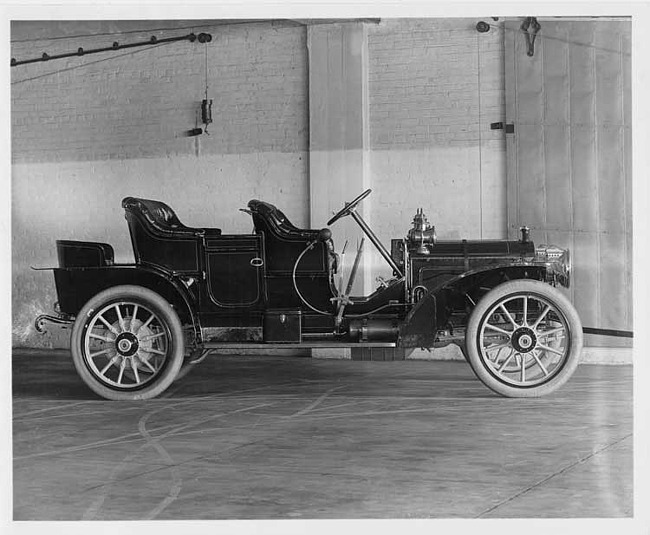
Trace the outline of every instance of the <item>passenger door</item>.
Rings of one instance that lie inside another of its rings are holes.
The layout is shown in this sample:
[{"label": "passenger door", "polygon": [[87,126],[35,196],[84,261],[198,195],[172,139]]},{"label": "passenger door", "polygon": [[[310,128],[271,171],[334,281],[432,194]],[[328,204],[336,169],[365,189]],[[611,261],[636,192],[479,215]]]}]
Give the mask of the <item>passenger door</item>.
[{"label": "passenger door", "polygon": [[206,264],[207,292],[212,303],[220,308],[258,308],[265,304],[265,264],[263,250],[262,236],[256,235],[243,236],[239,235],[225,236],[206,239]]}]

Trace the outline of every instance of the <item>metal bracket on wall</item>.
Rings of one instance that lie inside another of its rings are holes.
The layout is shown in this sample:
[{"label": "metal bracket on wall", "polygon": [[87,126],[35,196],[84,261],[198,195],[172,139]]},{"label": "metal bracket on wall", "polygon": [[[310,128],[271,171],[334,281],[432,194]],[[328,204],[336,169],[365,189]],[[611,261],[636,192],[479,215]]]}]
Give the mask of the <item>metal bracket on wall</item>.
[{"label": "metal bracket on wall", "polygon": [[629,338],[633,338],[633,331],[628,331],[609,329],[594,328],[588,327],[583,327],[583,334],[591,334],[605,336],[622,337]]},{"label": "metal bracket on wall", "polygon": [[490,124],[490,126],[491,130],[495,130],[504,129],[506,134],[510,134],[514,133],[515,130],[514,123],[495,122]]},{"label": "metal bracket on wall", "polygon": [[186,40],[193,42],[198,39],[199,43],[211,42],[212,38],[211,34],[201,33],[197,35],[191,32],[189,35],[165,38],[159,38],[152,36],[148,41],[125,44],[121,44],[116,41],[112,43],[112,46],[86,50],[82,48],[78,48],[76,52],[72,52],[54,55],[50,55],[43,53],[40,57],[26,60],[17,60],[12,57],[10,63],[11,67],[38,62],[43,62],[52,60],[86,55],[103,52],[114,51],[130,48],[149,45],[156,45],[160,44]]},{"label": "metal bracket on wall", "polygon": [[541,26],[535,17],[528,17],[521,23],[520,29],[523,33],[526,41],[527,51],[527,55],[531,58],[534,54],[534,44],[537,34],[540,30]]}]

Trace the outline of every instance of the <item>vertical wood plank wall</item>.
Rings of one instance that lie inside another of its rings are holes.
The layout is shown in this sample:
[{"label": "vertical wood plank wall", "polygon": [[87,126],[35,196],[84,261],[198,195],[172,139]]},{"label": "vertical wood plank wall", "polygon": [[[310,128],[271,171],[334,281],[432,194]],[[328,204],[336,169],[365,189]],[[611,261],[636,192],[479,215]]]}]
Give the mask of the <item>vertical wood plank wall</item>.
[{"label": "vertical wood plank wall", "polygon": [[[507,134],[508,234],[516,237],[519,226],[527,224],[536,243],[551,243],[571,249],[574,269],[570,295],[580,314],[584,326],[609,329],[633,330],[632,285],[631,66],[631,21],[607,20],[562,21],[538,19],[542,27],[534,43],[534,57],[527,56],[525,37],[520,28],[521,20],[507,21],[505,28],[506,63],[506,122],[515,124],[515,134]],[[595,336],[587,336],[586,345],[616,347],[632,345],[629,339]]]}]

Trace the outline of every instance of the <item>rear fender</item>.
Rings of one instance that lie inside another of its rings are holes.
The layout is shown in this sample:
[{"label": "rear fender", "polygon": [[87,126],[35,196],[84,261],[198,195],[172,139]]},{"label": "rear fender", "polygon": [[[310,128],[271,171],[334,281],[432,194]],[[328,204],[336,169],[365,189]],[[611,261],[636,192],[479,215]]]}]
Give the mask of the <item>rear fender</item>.
[{"label": "rear fender", "polygon": [[176,276],[169,272],[150,266],[125,265],[94,268],[54,268],[54,274],[57,291],[59,307],[62,313],[75,317],[87,301],[100,292],[112,287],[122,285],[135,285],[147,288],[155,292],[165,299],[174,307],[183,323],[189,323],[193,325],[195,332],[200,332],[199,320],[195,313],[198,309],[197,296]]}]

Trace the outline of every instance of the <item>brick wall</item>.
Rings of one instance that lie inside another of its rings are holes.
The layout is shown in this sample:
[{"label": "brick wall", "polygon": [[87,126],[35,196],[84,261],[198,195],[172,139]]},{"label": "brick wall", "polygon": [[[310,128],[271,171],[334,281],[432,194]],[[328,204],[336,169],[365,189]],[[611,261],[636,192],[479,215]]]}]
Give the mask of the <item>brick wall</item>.
[{"label": "brick wall", "polygon": [[483,141],[499,139],[503,136],[488,137],[482,126],[492,117],[503,117],[505,102],[503,34],[502,24],[493,22],[489,33],[478,33],[475,28],[477,18],[457,19],[396,19],[383,21],[379,26],[371,26],[369,36],[370,64],[370,103],[371,145],[374,150],[426,148],[451,145],[465,146]]},{"label": "brick wall", "polygon": [[206,136],[187,137],[185,132],[197,126],[197,114],[205,94],[206,45],[185,41],[13,67],[11,71],[12,123],[12,281],[13,345],[67,345],[67,333],[56,339],[36,335],[31,323],[38,313],[49,312],[55,299],[53,279],[50,271],[31,271],[30,266],[56,266],[55,239],[103,240],[114,245],[117,262],[134,260],[120,199],[130,195],[161,199],[172,206],[186,225],[221,227],[225,233],[251,232],[251,217],[238,211],[252,198],[260,198],[279,205],[296,225],[308,225],[308,121],[306,29],[297,25],[277,22],[210,26],[208,21],[200,21],[194,29],[191,22],[137,21],[31,22],[13,24],[11,56],[19,60],[66,52],[111,46],[112,42],[129,43],[202,31],[212,33],[213,41],[207,45],[209,98],[213,98],[213,121]]},{"label": "brick wall", "polygon": [[[305,28],[299,26],[275,23],[209,26],[202,20],[200,31],[212,33],[213,41],[207,44],[183,41],[19,66],[11,69],[12,99],[12,137],[14,162],[93,160],[163,157],[196,154],[196,140],[185,133],[196,126],[200,103],[205,94],[207,52],[208,96],[213,99],[213,123],[209,129],[210,135],[201,137],[201,154],[302,151],[306,149],[307,107]],[[187,35],[193,28],[162,30],[48,40],[12,42],[11,53],[18,60],[75,51],[80,47],[88,49],[110,46],[113,42],[130,43],[147,41],[152,35],[161,38]],[[14,23],[13,34],[30,34]]]},{"label": "brick wall", "polygon": [[371,167],[373,188],[382,196],[374,201],[372,215],[374,227],[383,241],[407,233],[413,213],[422,206],[441,238],[504,238],[506,232],[505,209],[505,143],[503,132],[490,130],[489,123],[504,120],[503,32],[499,25],[493,22],[489,33],[479,34],[474,27],[478,19],[389,19],[369,28],[369,68]]},{"label": "brick wall", "polygon": [[465,145],[478,142],[477,38],[472,19],[400,19],[382,22],[380,26],[371,29],[369,37],[370,63],[370,103],[371,145],[374,150],[427,148],[432,146]]}]

